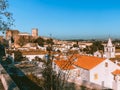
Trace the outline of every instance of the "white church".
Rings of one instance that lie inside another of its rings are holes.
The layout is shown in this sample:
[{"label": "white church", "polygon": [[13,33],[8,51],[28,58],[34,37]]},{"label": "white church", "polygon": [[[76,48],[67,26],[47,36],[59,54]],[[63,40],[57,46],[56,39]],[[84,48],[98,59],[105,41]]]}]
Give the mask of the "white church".
[{"label": "white church", "polygon": [[111,58],[115,58],[116,53],[115,52],[115,47],[112,43],[111,37],[110,39],[109,37],[108,42],[105,46],[104,44],[104,53],[103,54],[98,51],[94,52],[93,56],[94,55],[96,57],[101,57],[109,59]]},{"label": "white church", "polygon": [[[97,55],[98,54],[100,53],[98,52],[96,52],[96,57],[94,56],[79,55],[75,55],[74,54],[73,59],[69,60],[62,60],[64,59],[58,60],[54,60],[53,63],[53,69],[56,73],[61,72],[63,72],[61,73],[65,75],[65,76],[68,75],[67,71],[68,72],[69,70],[69,77],[67,80],[72,82],[76,84],[80,84],[83,85],[80,83],[84,81],[96,84],[113,90],[120,90],[120,66],[110,60],[110,58],[115,58],[115,45],[114,47],[110,38],[109,39],[107,44],[104,48],[104,53],[102,59],[101,56]],[[71,63],[69,62],[73,61],[72,64],[68,65],[65,64],[67,63]],[[99,90],[101,90],[100,88]]]},{"label": "white church", "polygon": [[107,44],[104,48],[104,53],[103,57],[105,58],[109,58],[107,59],[111,58],[115,58],[115,46],[113,46],[111,39],[110,37],[108,40],[108,43]]}]

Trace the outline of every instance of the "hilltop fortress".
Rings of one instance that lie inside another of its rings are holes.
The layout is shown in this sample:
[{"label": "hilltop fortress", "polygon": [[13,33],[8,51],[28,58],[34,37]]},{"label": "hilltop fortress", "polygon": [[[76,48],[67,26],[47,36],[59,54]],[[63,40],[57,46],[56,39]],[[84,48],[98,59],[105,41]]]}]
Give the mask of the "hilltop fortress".
[{"label": "hilltop fortress", "polygon": [[11,41],[14,41],[14,46],[15,48],[17,44],[20,37],[24,37],[26,39],[34,39],[38,38],[38,29],[37,28],[33,28],[32,30],[32,34],[30,34],[26,32],[19,32],[19,30],[7,30],[6,33],[6,40],[10,41],[9,42],[9,45],[12,45],[13,42]]}]

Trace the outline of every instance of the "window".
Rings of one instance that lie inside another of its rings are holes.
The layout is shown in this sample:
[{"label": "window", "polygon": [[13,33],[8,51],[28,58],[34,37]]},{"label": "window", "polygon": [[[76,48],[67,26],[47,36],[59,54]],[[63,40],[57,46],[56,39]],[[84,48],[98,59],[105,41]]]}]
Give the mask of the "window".
[{"label": "window", "polygon": [[98,78],[98,74],[96,74],[98,73],[94,74],[94,80],[97,80]]},{"label": "window", "polygon": [[80,70],[78,70],[77,72],[78,78],[80,75]]},{"label": "window", "polygon": [[108,48],[106,48],[107,53],[108,52]]},{"label": "window", "polygon": [[108,63],[106,61],[105,63],[105,67],[108,67]]}]

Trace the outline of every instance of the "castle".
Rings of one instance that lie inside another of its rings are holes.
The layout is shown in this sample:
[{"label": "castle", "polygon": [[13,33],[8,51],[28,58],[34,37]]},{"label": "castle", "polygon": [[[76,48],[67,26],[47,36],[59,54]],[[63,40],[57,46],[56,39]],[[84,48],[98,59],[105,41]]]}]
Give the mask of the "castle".
[{"label": "castle", "polygon": [[29,39],[33,38],[34,39],[38,38],[38,29],[37,28],[33,28],[32,30],[32,34],[26,33],[27,32],[22,33],[24,32],[20,32],[17,30],[7,30],[6,33],[6,40],[8,40],[9,44],[10,48],[11,47],[13,42],[11,41],[14,41],[14,47],[16,47],[16,45],[20,37],[24,37],[25,39]]}]

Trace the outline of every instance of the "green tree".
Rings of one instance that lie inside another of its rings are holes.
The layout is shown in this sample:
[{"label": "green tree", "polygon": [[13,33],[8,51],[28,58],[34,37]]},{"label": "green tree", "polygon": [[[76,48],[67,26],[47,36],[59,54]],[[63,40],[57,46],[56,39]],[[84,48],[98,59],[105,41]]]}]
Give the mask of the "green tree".
[{"label": "green tree", "polygon": [[105,46],[103,46],[101,41],[94,41],[92,45],[90,46],[89,47],[89,53],[92,54],[98,50],[102,50],[103,52],[104,47]]},{"label": "green tree", "polygon": [[87,47],[83,49],[83,52],[86,52],[88,54],[92,54],[98,50],[102,50],[103,52],[104,47],[105,46],[103,46],[101,41],[94,41],[91,46],[87,46]]},{"label": "green tree", "polygon": [[4,39],[1,41],[1,43],[4,47],[8,47],[9,45],[8,46],[8,41]]},{"label": "green tree", "polygon": [[20,62],[23,58],[22,54],[19,50],[14,52],[15,57],[15,61]]},{"label": "green tree", "polygon": [[9,29],[12,24],[13,26],[13,21],[14,21],[12,17],[12,13],[11,13],[7,11],[8,7],[8,1],[6,0],[0,0],[0,31],[4,32],[3,33],[8,29]]},{"label": "green tree", "polygon": [[29,41],[30,43],[34,43],[35,41],[36,40],[32,37],[29,37]]},{"label": "green tree", "polygon": [[73,47],[79,47],[79,45],[77,44],[73,44]]},{"label": "green tree", "polygon": [[52,48],[53,47],[50,46],[46,47],[46,50],[50,52],[51,50],[52,52]]},{"label": "green tree", "polygon": [[51,39],[47,39],[46,42],[48,44],[53,45],[54,44],[53,39],[49,38]]},{"label": "green tree", "polygon": [[5,56],[5,49],[3,45],[1,43],[0,45],[0,60],[1,58],[1,57]]},{"label": "green tree", "polygon": [[89,46],[85,46],[87,47],[83,49],[83,52],[87,54],[91,53],[90,52],[90,47]]},{"label": "green tree", "polygon": [[40,57],[36,56],[35,56],[34,60],[37,61],[43,62],[43,61]]},{"label": "green tree", "polygon": [[33,42],[38,43],[38,45],[43,47],[44,45],[45,40],[43,38],[39,37]]}]

